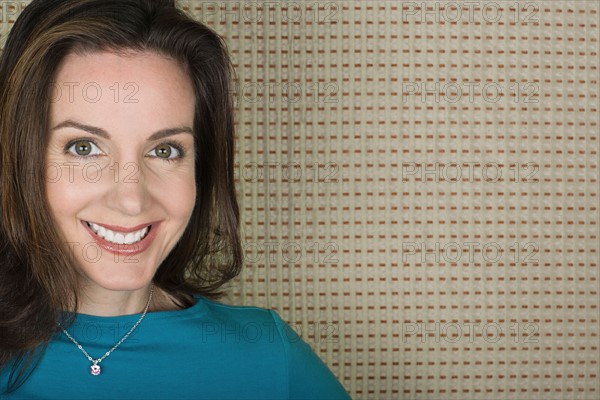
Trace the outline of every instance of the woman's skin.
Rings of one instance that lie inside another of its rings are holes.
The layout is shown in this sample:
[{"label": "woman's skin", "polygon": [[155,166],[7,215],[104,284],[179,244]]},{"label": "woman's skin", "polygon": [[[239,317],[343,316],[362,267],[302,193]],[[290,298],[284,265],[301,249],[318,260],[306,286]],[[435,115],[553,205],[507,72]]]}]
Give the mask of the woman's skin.
[{"label": "woman's skin", "polygon": [[[195,203],[194,138],[190,131],[193,127],[195,99],[192,83],[181,66],[173,60],[149,52],[120,55],[110,52],[98,52],[83,56],[71,54],[61,63],[50,96],[49,146],[46,152],[46,193],[53,218],[64,241],[57,245],[66,246],[75,259],[81,278],[80,313],[102,316],[113,316],[139,313],[144,309],[150,292],[150,283],[159,266],[180,239],[188,223]],[[146,238],[133,245],[113,245],[99,240],[85,222],[139,230],[151,224]],[[155,287],[151,311],[179,309],[167,294]],[[157,131],[172,130],[161,138],[150,139]],[[137,254],[122,252],[126,248],[138,250]],[[150,243],[147,249],[139,245]]]}]

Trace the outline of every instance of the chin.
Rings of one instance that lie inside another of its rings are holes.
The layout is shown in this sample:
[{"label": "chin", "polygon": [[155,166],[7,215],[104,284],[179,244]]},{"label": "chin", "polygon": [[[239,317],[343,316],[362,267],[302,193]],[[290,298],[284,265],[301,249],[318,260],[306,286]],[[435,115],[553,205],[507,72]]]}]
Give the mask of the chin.
[{"label": "chin", "polygon": [[86,289],[100,288],[113,291],[132,291],[144,289],[152,283],[152,278],[142,277],[133,277],[129,279],[125,277],[123,277],[116,279],[108,277],[96,277],[92,278],[86,275],[81,283]]}]

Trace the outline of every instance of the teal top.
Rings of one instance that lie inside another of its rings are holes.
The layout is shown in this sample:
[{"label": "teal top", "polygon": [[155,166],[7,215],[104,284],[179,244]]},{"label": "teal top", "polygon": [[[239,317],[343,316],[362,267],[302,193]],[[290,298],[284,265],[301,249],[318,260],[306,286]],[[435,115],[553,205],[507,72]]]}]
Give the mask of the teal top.
[{"label": "teal top", "polygon": [[[145,399],[349,399],[349,396],[334,375],[309,346],[275,311],[257,307],[225,305],[196,295],[196,304],[184,310],[149,312],[138,327],[118,348],[100,363],[101,373],[95,376],[90,373],[91,362],[64,333],[58,332],[50,343],[39,364],[22,386],[7,396],[5,392],[10,366],[0,373],[0,399]],[[99,358],[117,343],[138,320],[141,314],[107,317],[78,314],[75,323],[67,330],[94,359]]]}]

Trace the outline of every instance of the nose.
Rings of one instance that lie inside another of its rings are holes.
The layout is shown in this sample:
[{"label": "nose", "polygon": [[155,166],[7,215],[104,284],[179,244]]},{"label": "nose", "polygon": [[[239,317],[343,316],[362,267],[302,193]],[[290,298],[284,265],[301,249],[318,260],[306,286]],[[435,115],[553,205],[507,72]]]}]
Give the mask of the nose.
[{"label": "nose", "polygon": [[150,198],[147,188],[143,164],[135,162],[129,162],[123,163],[115,162],[110,168],[110,187],[107,198],[107,207],[114,210],[122,215],[133,216],[139,215],[145,211],[148,205]]}]

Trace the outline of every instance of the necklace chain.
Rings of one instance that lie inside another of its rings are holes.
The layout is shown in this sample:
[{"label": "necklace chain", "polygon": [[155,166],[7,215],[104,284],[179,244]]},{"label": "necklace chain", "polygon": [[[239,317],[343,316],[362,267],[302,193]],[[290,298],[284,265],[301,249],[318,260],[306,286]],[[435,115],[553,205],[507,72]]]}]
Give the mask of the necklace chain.
[{"label": "necklace chain", "polygon": [[79,349],[86,356],[89,361],[93,363],[91,367],[91,371],[92,375],[99,375],[101,371],[100,367],[98,365],[125,341],[137,327],[139,325],[146,315],[153,295],[154,285],[152,282],[149,298],[146,305],[142,315],[130,330],[122,337],[120,341],[116,344],[100,358],[94,360],[79,343],[58,323],[57,323],[60,328],[61,326],[62,331]]}]

